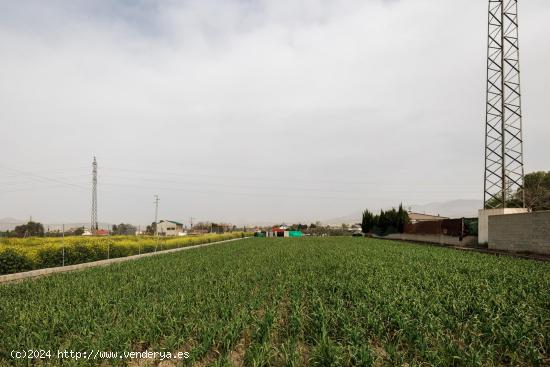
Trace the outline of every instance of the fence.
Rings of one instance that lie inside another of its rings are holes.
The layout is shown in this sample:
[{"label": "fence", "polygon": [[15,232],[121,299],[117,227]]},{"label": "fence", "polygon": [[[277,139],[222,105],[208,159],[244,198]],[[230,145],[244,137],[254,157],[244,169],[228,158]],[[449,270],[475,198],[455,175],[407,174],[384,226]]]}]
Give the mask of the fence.
[{"label": "fence", "polygon": [[433,221],[423,221],[415,223],[409,223],[404,226],[404,234],[427,235],[443,235],[462,238],[468,235],[473,235],[477,234],[477,223],[472,219],[461,218],[459,219],[449,219]]}]

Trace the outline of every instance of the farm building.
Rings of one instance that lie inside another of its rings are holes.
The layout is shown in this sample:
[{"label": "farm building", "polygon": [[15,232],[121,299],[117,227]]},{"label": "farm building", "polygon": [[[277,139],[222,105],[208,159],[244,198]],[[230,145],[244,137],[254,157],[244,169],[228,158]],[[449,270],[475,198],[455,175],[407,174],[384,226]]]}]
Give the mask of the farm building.
[{"label": "farm building", "polygon": [[157,225],[157,231],[159,235],[164,236],[181,236],[186,234],[183,228],[183,224],[179,222],[167,220],[161,220]]},{"label": "farm building", "polygon": [[301,231],[291,231],[284,229],[280,227],[275,227],[270,231],[265,232],[261,232],[261,233],[265,234],[260,237],[302,237],[302,234],[303,235]]},{"label": "farm building", "polygon": [[410,212],[408,212],[408,213],[411,223],[416,223],[426,221],[433,221],[449,219],[450,218],[440,216],[439,214],[437,215],[432,215],[420,213]]},{"label": "farm building", "polygon": [[85,229],[83,233],[82,232],[82,236],[107,236],[111,233],[107,230],[103,229],[99,229],[94,231],[90,231],[89,229]]}]

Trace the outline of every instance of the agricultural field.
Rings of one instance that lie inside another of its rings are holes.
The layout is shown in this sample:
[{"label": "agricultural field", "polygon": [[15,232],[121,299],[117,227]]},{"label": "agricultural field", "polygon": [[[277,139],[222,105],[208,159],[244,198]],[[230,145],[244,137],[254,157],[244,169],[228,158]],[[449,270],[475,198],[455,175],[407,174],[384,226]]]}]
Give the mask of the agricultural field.
[{"label": "agricultural field", "polygon": [[[271,238],[253,238],[231,243],[141,259],[77,272],[59,274],[20,283],[0,285],[0,365],[84,365],[175,366],[457,366],[548,365],[550,360],[550,263],[539,262],[388,241],[362,238],[326,237],[293,239]],[[59,359],[31,360],[10,358],[11,350],[147,351],[189,352],[187,359],[148,362],[137,359]]]},{"label": "agricultural field", "polygon": [[63,238],[32,237],[28,238],[8,238],[0,239],[0,275],[27,271],[37,269],[77,264],[94,261],[140,254],[225,240],[252,235],[251,233],[234,232],[223,234],[208,234],[197,236],[170,237],[136,236],[83,237],[78,236]]}]

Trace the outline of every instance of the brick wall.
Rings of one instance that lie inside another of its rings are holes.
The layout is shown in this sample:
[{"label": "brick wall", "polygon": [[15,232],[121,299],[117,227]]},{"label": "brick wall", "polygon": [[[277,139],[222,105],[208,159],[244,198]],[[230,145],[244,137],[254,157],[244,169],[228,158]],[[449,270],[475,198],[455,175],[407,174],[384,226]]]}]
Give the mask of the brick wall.
[{"label": "brick wall", "polygon": [[489,249],[493,249],[520,252],[529,252],[550,255],[550,211],[540,212],[489,216]]}]

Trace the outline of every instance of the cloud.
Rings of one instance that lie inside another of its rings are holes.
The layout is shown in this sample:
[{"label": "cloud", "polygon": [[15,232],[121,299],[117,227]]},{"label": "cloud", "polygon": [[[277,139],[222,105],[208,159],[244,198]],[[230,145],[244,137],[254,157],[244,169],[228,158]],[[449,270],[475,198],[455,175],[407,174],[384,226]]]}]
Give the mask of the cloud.
[{"label": "cloud", "polygon": [[[67,182],[89,187],[87,173],[92,154],[97,154],[100,164],[100,220],[142,223],[150,221],[152,194],[159,193],[162,199],[161,213],[176,219],[191,216],[226,221],[307,220],[340,216],[366,206],[373,208],[405,202],[411,204],[463,198],[477,198],[482,190],[486,5],[473,0],[464,2],[420,0],[382,1],[205,1],[167,2],[145,1],[102,2],[57,0],[46,4],[36,1],[7,2],[0,4],[0,118],[4,140],[0,150],[6,166],[36,172],[62,171],[59,177],[81,174],[81,178],[65,178]],[[550,27],[543,20],[550,14],[550,4],[540,0],[521,5],[522,62],[525,103],[528,168],[548,169],[548,153],[544,139],[550,128],[543,122],[550,53],[545,41]],[[22,192],[0,192],[3,203],[0,215],[21,217],[31,214],[52,221],[86,219],[89,209],[89,192],[68,187],[44,188],[43,182],[20,176]],[[10,182],[9,173],[0,171],[0,187]]]}]

